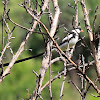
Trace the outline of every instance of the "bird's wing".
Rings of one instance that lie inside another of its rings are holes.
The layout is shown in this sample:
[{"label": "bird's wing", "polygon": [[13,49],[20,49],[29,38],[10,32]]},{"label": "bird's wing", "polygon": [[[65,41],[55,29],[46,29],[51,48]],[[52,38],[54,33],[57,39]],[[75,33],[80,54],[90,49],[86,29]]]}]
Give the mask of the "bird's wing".
[{"label": "bird's wing", "polygon": [[65,37],[62,41],[62,42],[67,41],[65,42],[69,41],[70,41],[70,40],[73,36],[73,34],[69,34],[69,35]]},{"label": "bird's wing", "polygon": [[65,44],[69,44],[68,43],[73,36],[73,34],[69,34],[71,35],[66,36],[59,45],[62,46]]}]

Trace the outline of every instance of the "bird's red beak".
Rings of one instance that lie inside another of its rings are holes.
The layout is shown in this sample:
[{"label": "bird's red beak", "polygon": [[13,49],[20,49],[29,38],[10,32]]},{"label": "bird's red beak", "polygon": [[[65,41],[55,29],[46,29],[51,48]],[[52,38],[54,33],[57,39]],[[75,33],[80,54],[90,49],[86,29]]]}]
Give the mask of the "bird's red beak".
[{"label": "bird's red beak", "polygon": [[83,30],[80,31],[83,32]]}]

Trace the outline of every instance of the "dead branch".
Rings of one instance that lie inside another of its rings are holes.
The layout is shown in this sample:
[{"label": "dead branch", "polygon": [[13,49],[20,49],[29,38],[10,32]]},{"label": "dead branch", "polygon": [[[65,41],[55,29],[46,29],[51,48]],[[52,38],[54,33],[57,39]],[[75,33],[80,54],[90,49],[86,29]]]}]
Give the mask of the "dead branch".
[{"label": "dead branch", "polygon": [[91,46],[94,58],[95,59],[96,69],[98,77],[99,79],[100,77],[100,51],[99,49],[100,47],[98,42],[98,50],[96,50],[96,47],[94,41],[95,43],[95,40],[93,36],[93,32],[91,27],[88,14],[85,3],[85,0],[81,0],[81,3],[84,16],[84,19],[87,31],[89,35],[90,41]]},{"label": "dead branch", "polygon": [[65,82],[67,75],[67,70],[66,66],[67,68],[66,63],[67,63],[65,59],[64,66],[64,73],[62,85],[60,89],[60,95],[59,100],[61,100],[61,99],[63,95],[63,91]]},{"label": "dead branch", "polygon": [[[9,73],[13,66],[15,62],[21,53],[22,53],[27,42],[32,33],[33,32],[29,32],[26,37],[25,39],[21,44],[18,50],[14,56],[13,56],[11,61],[8,66],[4,71],[1,77],[0,82],[2,82],[2,78],[3,80],[8,73]],[[39,14],[39,18],[40,20],[41,16],[42,13],[46,8],[49,0],[45,0],[44,5],[42,7],[42,12],[40,10]],[[33,25],[32,26],[32,31],[34,31],[34,29],[35,29],[38,22],[35,20]],[[23,1],[26,2],[25,0]]]},{"label": "dead branch", "polygon": [[95,23],[97,16],[98,5],[95,10],[95,14],[93,22],[93,33],[95,36]]},{"label": "dead branch", "polygon": [[[49,41],[47,43],[46,48],[42,62],[41,68],[39,72],[39,76],[40,76],[37,81],[36,86],[36,87],[33,93],[33,97],[32,100],[34,100],[38,97],[37,94],[38,96],[41,92],[41,88],[44,77],[45,74],[49,66],[50,61],[50,57],[51,53],[50,52],[50,48],[52,48],[52,42],[49,38]],[[52,36],[53,37],[56,31],[57,26],[58,22],[58,20],[60,12],[57,0],[53,0],[54,7],[55,9],[55,13],[52,25],[51,24],[50,34],[49,32],[47,28],[46,28],[44,24],[39,21],[38,22],[44,27],[46,31],[53,40]]]}]

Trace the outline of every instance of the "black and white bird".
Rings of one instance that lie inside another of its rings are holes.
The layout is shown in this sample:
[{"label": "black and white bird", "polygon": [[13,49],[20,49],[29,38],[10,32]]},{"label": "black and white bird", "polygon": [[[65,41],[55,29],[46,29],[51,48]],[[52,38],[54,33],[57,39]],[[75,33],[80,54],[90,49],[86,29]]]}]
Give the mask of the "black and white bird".
[{"label": "black and white bird", "polygon": [[77,28],[73,29],[70,33],[69,31],[66,37],[63,38],[65,39],[62,39],[62,41],[59,45],[62,50],[69,48],[71,48],[76,45],[76,44],[78,41],[79,37],[79,33],[84,31],[80,29],[82,28]]}]

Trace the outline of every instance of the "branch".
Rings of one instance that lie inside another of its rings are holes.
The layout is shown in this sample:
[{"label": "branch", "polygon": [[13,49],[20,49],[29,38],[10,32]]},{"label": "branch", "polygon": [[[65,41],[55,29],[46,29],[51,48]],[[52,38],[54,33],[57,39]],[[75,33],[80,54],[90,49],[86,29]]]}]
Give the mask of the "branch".
[{"label": "branch", "polygon": [[87,30],[88,34],[89,34],[90,42],[93,42],[93,37],[92,30],[89,19],[88,12],[86,8],[85,1],[86,0],[81,0],[81,4],[84,16],[84,19]]},{"label": "branch", "polygon": [[[61,72],[57,74],[59,75],[57,75],[51,79],[51,83],[52,82],[58,78],[65,73],[64,72],[64,71]],[[47,88],[45,87],[49,85],[49,80],[45,85],[41,87],[41,92],[42,92],[44,88]]]},{"label": "branch", "polygon": [[[24,39],[20,46],[18,50],[14,56],[13,56],[11,61],[8,66],[4,71],[1,77],[0,82],[2,82],[2,81],[8,73],[9,73],[13,66],[15,62],[21,53],[22,53],[27,42],[32,33],[33,32],[29,32],[26,37],[25,40]],[[46,0],[44,4],[41,9],[42,9],[42,13],[40,10],[39,15],[38,19],[40,19],[44,10],[46,9],[48,2],[48,0]],[[32,27],[32,31],[34,31],[34,29],[35,29],[38,22],[35,20],[33,26]],[[24,1],[25,3],[25,0]]]},{"label": "branch", "polygon": [[[55,40],[51,37],[53,37],[56,31],[57,26],[58,22],[58,18],[59,18],[60,11],[57,0],[53,0],[53,4],[55,9],[55,14],[53,20],[53,22],[51,26],[50,33],[49,32],[45,25],[39,20],[37,19],[34,17],[36,16],[32,16],[34,18],[35,18],[35,19],[35,20],[39,21],[37,22],[40,23],[43,27],[49,36],[51,38],[48,38],[48,42],[47,43],[46,48],[42,62],[41,68],[39,72],[40,79],[39,77],[36,84],[36,87],[33,93],[33,98],[31,99],[36,100],[34,99],[38,98],[38,95],[41,94],[41,88],[44,77],[46,72],[48,68],[50,63],[50,59],[51,51],[50,51],[52,47],[52,43],[51,39]],[[27,8],[27,10],[30,14],[31,15],[31,13]]]},{"label": "branch", "polygon": [[65,59],[64,66],[64,72],[62,85],[60,89],[60,95],[59,100],[61,100],[61,99],[63,95],[63,91],[65,82],[67,75],[67,70],[66,66],[67,68],[66,63],[67,63]]},{"label": "branch", "polygon": [[90,24],[88,13],[86,8],[85,1],[86,0],[81,0],[81,5],[83,10],[84,18],[85,23],[88,34],[89,34],[90,42],[93,54],[95,61],[97,74],[98,76],[98,80],[100,77],[100,47],[98,42],[98,50],[96,50],[96,47],[94,41],[95,43],[95,40],[93,36],[93,32],[91,27]]},{"label": "branch", "polygon": [[78,27],[78,3],[79,1],[78,0],[74,0],[75,5],[74,10],[75,8],[75,27]]},{"label": "branch", "polygon": [[72,83],[78,91],[82,97],[82,93],[78,86],[71,80],[69,80],[68,83]]},{"label": "branch", "polygon": [[95,31],[95,23],[97,16],[97,14],[98,6],[96,6],[94,19],[93,22],[93,35]]}]

